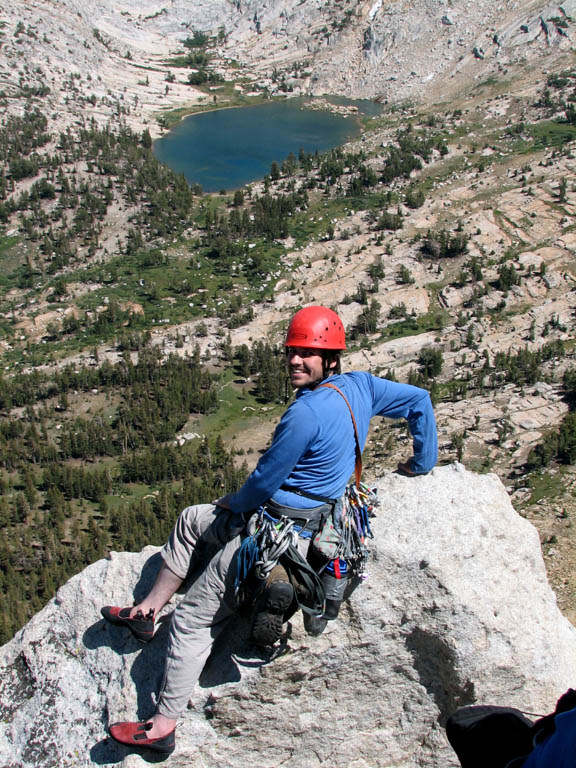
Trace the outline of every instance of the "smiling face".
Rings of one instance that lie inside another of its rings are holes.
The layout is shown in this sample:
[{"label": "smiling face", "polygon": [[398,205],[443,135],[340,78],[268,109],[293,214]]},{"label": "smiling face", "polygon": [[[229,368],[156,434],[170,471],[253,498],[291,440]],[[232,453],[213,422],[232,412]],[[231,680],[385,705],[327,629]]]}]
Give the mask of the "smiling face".
[{"label": "smiling face", "polygon": [[[292,386],[298,389],[309,387],[313,387],[325,378],[323,366],[323,358],[318,349],[302,347],[288,347],[286,351],[288,371]],[[334,368],[337,362],[331,362],[329,367]]]}]

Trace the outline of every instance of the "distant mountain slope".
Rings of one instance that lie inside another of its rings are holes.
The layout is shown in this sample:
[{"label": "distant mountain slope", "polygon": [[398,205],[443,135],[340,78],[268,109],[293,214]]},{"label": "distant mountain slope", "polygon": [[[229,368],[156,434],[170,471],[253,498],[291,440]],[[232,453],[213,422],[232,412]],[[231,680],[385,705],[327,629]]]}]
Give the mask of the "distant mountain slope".
[{"label": "distant mountain slope", "polygon": [[574,33],[572,21],[576,6],[572,0],[562,5],[539,2],[497,2],[486,0],[471,3],[458,0],[445,3],[428,0],[388,2],[378,0],[364,7],[347,34],[332,46],[335,50],[319,52],[315,60],[314,89],[341,92],[396,101],[400,98],[444,98],[451,79],[456,78],[460,88],[463,80],[485,77],[491,72],[501,72],[506,66],[530,61],[553,49],[568,50],[573,45]]},{"label": "distant mountain slope", "polygon": [[278,72],[294,92],[341,93],[351,96],[396,100],[406,98],[442,98],[455,78],[458,84],[519,63],[528,63],[543,52],[566,51],[574,44],[572,18],[576,12],[576,0],[558,4],[525,1],[496,3],[492,1],[437,3],[427,0],[376,2],[301,0],[254,0],[186,2],[128,1],[83,3],[72,0],[34,4],[16,0],[0,10],[0,81],[10,109],[16,107],[15,99],[37,89],[50,88],[52,106],[67,111],[74,103],[75,88],[109,98],[109,117],[135,85],[141,96],[138,112],[157,109],[190,98],[190,89],[176,84],[166,92],[161,61],[182,48],[182,41],[198,30],[215,37],[217,56],[222,62],[235,60],[257,81],[264,82],[272,92],[278,87]]}]

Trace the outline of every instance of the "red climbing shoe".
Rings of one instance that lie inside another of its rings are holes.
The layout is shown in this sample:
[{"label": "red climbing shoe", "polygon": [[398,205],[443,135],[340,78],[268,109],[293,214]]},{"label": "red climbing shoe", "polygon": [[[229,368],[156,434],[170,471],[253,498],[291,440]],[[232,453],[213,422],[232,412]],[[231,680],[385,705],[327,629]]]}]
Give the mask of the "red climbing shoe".
[{"label": "red climbing shoe", "polygon": [[130,618],[131,607],[121,608],[114,606],[106,606],[100,609],[102,615],[109,623],[128,627],[135,637],[140,641],[146,643],[152,639],[154,632],[154,612],[152,608],[145,617],[140,609],[138,610],[134,617]]},{"label": "red climbing shoe", "polygon": [[173,752],[175,748],[175,729],[165,737],[155,738],[149,738],[147,732],[153,727],[153,723],[143,722],[118,722],[109,726],[109,734],[115,741],[128,746],[139,749],[144,749],[161,753],[169,754]]}]

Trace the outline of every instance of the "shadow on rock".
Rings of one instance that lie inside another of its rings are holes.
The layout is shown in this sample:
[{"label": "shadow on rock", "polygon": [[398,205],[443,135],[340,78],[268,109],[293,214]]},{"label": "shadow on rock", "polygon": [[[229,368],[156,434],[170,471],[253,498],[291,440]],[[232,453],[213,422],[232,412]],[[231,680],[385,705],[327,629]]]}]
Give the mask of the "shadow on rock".
[{"label": "shadow on rock", "polygon": [[474,685],[470,680],[462,679],[461,672],[457,663],[455,651],[441,634],[416,627],[406,638],[406,647],[412,655],[414,666],[420,681],[436,704],[440,712],[439,721],[443,727],[449,715],[459,707],[475,703],[475,696]]},{"label": "shadow on rock", "polygon": [[156,632],[153,639],[149,644],[142,646],[142,651],[134,660],[130,673],[135,687],[137,698],[137,719],[146,719],[154,713],[155,708],[152,703],[162,684],[168,642],[169,630],[169,622],[163,624]]},{"label": "shadow on rock", "polygon": [[106,646],[119,655],[131,654],[144,647],[144,644],[138,641],[127,628],[120,626],[115,626],[101,619],[88,628],[83,635],[83,645],[90,650],[94,650],[101,647]]},{"label": "shadow on rock", "polygon": [[249,627],[243,626],[247,623],[239,617],[234,617],[227,626],[226,630],[222,632],[215,642],[212,651],[202,672],[199,679],[199,685],[203,688],[208,688],[230,682],[237,682],[241,679],[241,675],[236,658],[241,652],[247,640],[249,632]]},{"label": "shadow on rock", "polygon": [[[145,645],[138,641],[126,627],[112,625],[102,618],[88,628],[83,635],[83,643],[86,648],[93,650],[103,646],[107,646],[120,655],[132,653]],[[142,569],[137,583],[133,591],[133,604],[140,602],[148,593],[152,587],[162,563],[161,553],[155,553],[145,563]],[[164,616],[159,620],[160,624],[169,620],[169,616]],[[105,595],[102,595],[102,605],[107,604]]]},{"label": "shadow on rock", "polygon": [[289,651],[289,642],[292,632],[292,625],[288,621],[286,630],[279,642],[275,646],[266,648],[257,645],[250,639],[252,618],[241,615],[235,617],[231,622],[227,632],[223,633],[218,639],[199,679],[199,685],[203,688],[208,688],[226,683],[241,681],[242,675],[242,670],[257,670],[265,666],[280,656]]},{"label": "shadow on rock", "polygon": [[109,765],[122,763],[129,755],[136,754],[144,761],[150,764],[155,764],[164,762],[171,754],[160,754],[143,750],[137,750],[130,747],[119,744],[109,737],[94,744],[90,751],[90,757],[92,762],[99,765]]},{"label": "shadow on rock", "polygon": [[142,601],[148,594],[153,586],[158,573],[163,562],[160,552],[157,552],[147,560],[142,569],[139,579],[134,588],[133,593],[134,598],[133,603],[136,604]]}]

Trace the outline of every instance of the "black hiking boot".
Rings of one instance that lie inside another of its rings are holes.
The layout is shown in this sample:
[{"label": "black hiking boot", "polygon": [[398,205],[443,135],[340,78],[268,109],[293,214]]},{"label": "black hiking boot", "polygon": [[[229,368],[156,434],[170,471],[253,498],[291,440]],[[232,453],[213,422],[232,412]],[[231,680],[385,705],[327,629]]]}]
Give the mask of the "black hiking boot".
[{"label": "black hiking boot", "polygon": [[261,646],[271,646],[281,638],[284,620],[284,615],[290,607],[294,598],[294,590],[283,567],[278,564],[272,571],[269,577],[252,624],[251,638],[254,643]]}]

